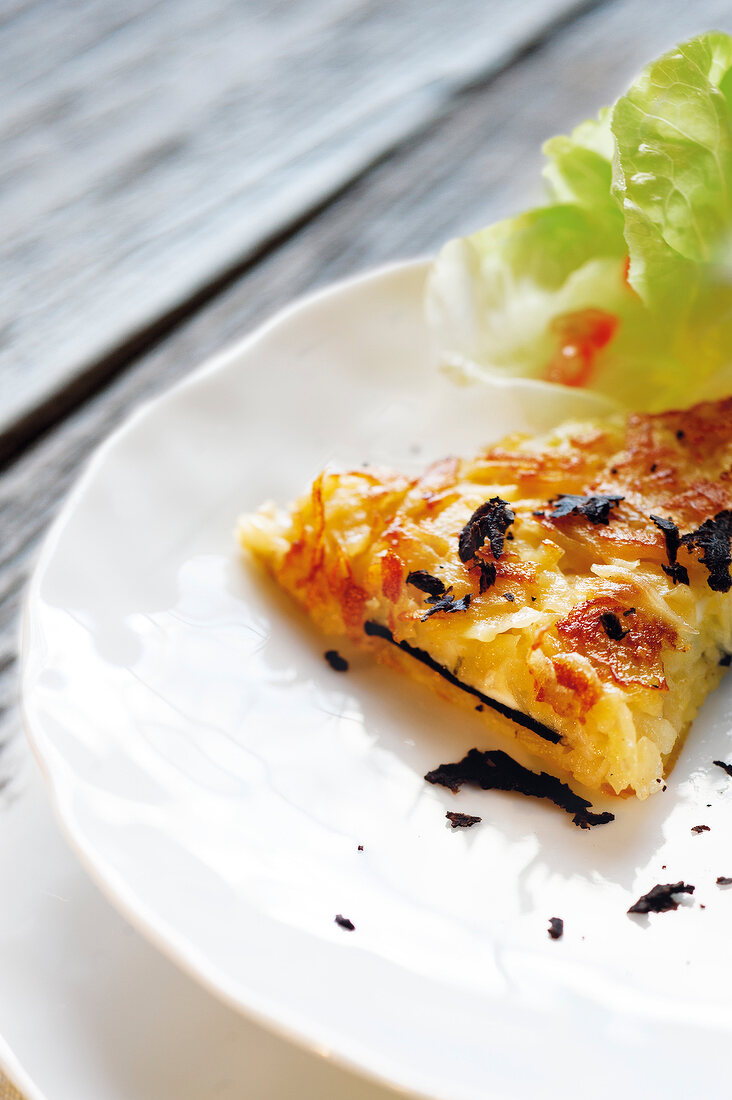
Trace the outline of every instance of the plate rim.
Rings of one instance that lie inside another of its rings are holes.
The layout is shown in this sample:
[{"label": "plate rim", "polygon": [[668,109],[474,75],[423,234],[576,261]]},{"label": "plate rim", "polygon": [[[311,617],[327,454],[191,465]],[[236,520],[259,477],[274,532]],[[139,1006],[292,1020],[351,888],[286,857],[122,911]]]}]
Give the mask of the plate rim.
[{"label": "plate rim", "polygon": [[0,1085],[2,1085],[2,1076],[21,1096],[21,1100],[49,1100],[47,1094],[41,1092],[16,1058],[4,1037],[0,1033]]},{"label": "plate rim", "polygon": [[[451,1100],[438,1091],[424,1091],[416,1084],[405,1079],[404,1067],[375,1060],[378,1052],[353,1041],[351,1049],[331,1045],[333,1037],[319,1033],[318,1028],[290,1010],[285,1013],[273,1006],[262,1004],[257,993],[252,993],[246,1002],[221,985],[202,957],[184,947],[177,937],[166,934],[164,918],[156,917],[111,869],[100,866],[73,814],[64,811],[62,784],[47,765],[39,741],[43,740],[42,722],[34,713],[30,665],[32,653],[32,620],[43,576],[54,554],[62,529],[110,451],[170,398],[223,369],[283,323],[333,295],[397,275],[406,277],[426,271],[432,257],[422,256],[383,264],[335,281],[296,298],[267,317],[265,321],[211,355],[183,377],[133,409],[91,452],[66,496],[44,539],[24,591],[19,627],[19,708],[23,729],[42,776],[58,826],[85,871],[116,911],[159,952],[214,996],[238,1012],[245,1014],[286,1040],[330,1060],[378,1084],[416,1100]],[[41,1094],[30,1092],[27,1100],[47,1100]],[[495,1093],[493,1100],[510,1100]]]},{"label": "plate rim", "polygon": [[[50,747],[43,717],[35,713],[35,648],[31,645],[33,610],[40,612],[40,586],[55,553],[64,528],[113,448],[169,400],[229,367],[280,326],[333,296],[398,276],[407,279],[426,273],[428,257],[383,265],[333,283],[294,300],[240,338],[232,342],[154,397],[142,402],[94,449],[76,480],[45,537],[25,592],[20,626],[21,636],[19,668],[21,717],[31,749],[41,771],[58,826],[90,878],[119,913],[162,955],[221,1001],[287,1040],[396,1092],[424,1100],[474,1100],[484,1094],[469,1074],[449,1088],[446,1080],[431,1080],[411,1058],[384,1052],[371,1036],[363,1041],[356,1030],[334,1026],[335,1021],[313,1019],[300,1007],[285,1003],[280,995],[229,977],[219,964],[153,905],[107,861],[72,810],[73,786],[64,780],[63,769],[54,769],[43,753]],[[491,1100],[515,1100],[514,1084],[505,1080],[491,1082]],[[606,1004],[603,1009],[606,1020],[623,1019],[616,1006]],[[627,1043],[619,1044],[627,1054]]]},{"label": "plate rim", "polygon": [[[260,1027],[248,1014],[235,1012],[212,996],[134,931],[97,889],[62,836],[47,797],[45,783],[25,740],[20,743],[22,781],[15,782],[12,799],[0,800],[0,879],[26,866],[11,909],[12,915],[0,914],[0,940],[5,948],[11,935],[17,959],[9,984],[0,985],[0,1097],[6,1082],[21,1094],[20,1100],[111,1100],[140,1100],[149,1082],[149,1032],[131,1029],[140,999],[150,994],[156,1009],[153,1022],[156,1053],[153,1062],[155,1100],[172,1100],[182,1068],[197,1074],[197,1088],[188,1087],[188,1100],[213,1100],[217,1081],[225,1065],[232,1100],[260,1084],[270,1099],[289,1097],[298,1083],[312,1099],[325,1089],[330,1100],[341,1100],[351,1087],[365,1100],[388,1100],[387,1094],[363,1075],[352,1076],[334,1062],[328,1062]],[[79,952],[85,949],[87,933],[91,935],[94,951],[104,953],[105,966],[78,967]],[[100,1040],[104,1055],[92,1065],[89,1059],[89,1040]],[[190,1041],[177,1065],[168,1057],[171,1049],[187,1037]],[[96,1034],[94,1019],[100,998],[107,1003]],[[191,1027],[195,1020],[205,1028],[200,1042]],[[32,921],[18,923],[18,915],[32,908]],[[30,986],[26,960],[36,953]],[[124,965],[133,965],[132,984],[126,982]],[[207,1024],[213,1011],[218,1024],[214,1031]],[[183,1010],[170,1000],[182,995]],[[121,1023],[124,1031],[120,1043],[116,1038]]]}]

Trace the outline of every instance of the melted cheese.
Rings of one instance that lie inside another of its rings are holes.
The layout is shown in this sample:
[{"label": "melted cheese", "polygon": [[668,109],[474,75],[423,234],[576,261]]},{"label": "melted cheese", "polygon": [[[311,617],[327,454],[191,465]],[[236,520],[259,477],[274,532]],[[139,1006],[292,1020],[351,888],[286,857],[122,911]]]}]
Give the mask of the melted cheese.
[{"label": "melted cheese", "polygon": [[[722,675],[719,655],[732,649],[732,596],[710,590],[707,570],[683,545],[678,558],[688,570],[690,585],[675,584],[662,568],[668,561],[664,534],[650,519],[651,513],[672,518],[685,532],[732,504],[732,399],[660,415],[635,415],[624,421],[566,425],[543,439],[512,436],[471,459],[445,459],[414,479],[382,468],[322,472],[306,495],[284,513],[270,507],[240,522],[240,539],[326,633],[345,635],[457,701],[474,709],[477,692],[495,701],[502,713],[487,708],[482,718],[592,789],[644,797],[659,789],[698,707]],[[487,542],[467,564],[458,556],[458,537],[476,508],[496,496],[509,503],[515,515],[498,559]],[[550,502],[560,494],[620,496],[606,523],[593,523],[582,514],[553,518]],[[419,569],[440,580],[456,600],[471,596],[466,610],[430,614],[426,594],[406,578]],[[495,568],[495,582],[480,592],[481,561]],[[433,667],[414,658],[415,649],[429,656]]]}]

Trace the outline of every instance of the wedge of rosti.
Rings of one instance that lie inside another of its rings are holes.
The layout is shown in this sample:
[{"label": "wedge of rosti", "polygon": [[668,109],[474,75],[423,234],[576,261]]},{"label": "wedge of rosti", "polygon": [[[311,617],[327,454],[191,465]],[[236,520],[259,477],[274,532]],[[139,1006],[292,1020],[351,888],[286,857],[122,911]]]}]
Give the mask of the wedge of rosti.
[{"label": "wedge of rosti", "polygon": [[705,696],[718,684],[732,645],[730,547],[732,529],[732,399],[656,415],[632,415],[626,420],[566,424],[543,438],[512,436],[468,459],[446,458],[415,478],[377,467],[320,473],[308,493],[285,512],[269,505],[240,521],[239,540],[329,635],[343,635],[462,705],[483,707],[481,719],[592,790],[645,797],[659,789]]}]

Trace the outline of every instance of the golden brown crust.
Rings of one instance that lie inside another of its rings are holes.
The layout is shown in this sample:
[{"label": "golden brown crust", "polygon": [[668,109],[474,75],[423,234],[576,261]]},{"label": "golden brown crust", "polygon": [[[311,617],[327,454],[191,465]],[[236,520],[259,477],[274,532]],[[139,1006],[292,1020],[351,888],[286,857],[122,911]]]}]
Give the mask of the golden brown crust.
[{"label": "golden brown crust", "polygon": [[[572,651],[579,652],[588,657],[601,679],[614,679],[619,685],[628,686],[635,684],[660,690],[668,690],[664,675],[662,656],[664,647],[675,647],[678,643],[677,632],[667,624],[639,609],[634,609],[628,616],[629,606],[609,595],[588,600],[573,607],[569,614],[557,622],[556,630]],[[612,615],[620,625],[624,637],[612,637],[602,622],[605,615]]]},{"label": "golden brown crust", "polygon": [[627,501],[642,514],[653,512],[672,516],[681,526],[692,528],[732,504],[732,397],[716,402],[705,402],[687,410],[651,415],[634,414],[628,418],[625,446],[609,463],[599,482],[607,492],[622,484]]},{"label": "golden brown crust", "polygon": [[[672,519],[684,533],[732,505],[732,398],[680,412],[632,416],[625,422],[567,425],[541,441],[512,436],[468,459],[445,458],[414,479],[379,467],[321,474],[275,535],[241,536],[325,631],[344,634],[455,698],[461,693],[380,639],[364,637],[367,620],[383,624],[398,642],[421,648],[446,668],[562,736],[557,746],[526,728],[517,735],[553,764],[596,788],[647,794],[659,781],[679,745],[698,704],[717,679],[716,653],[732,643],[726,597],[709,591],[708,574],[696,551],[681,544],[677,559],[688,571],[688,588],[669,573],[667,540],[650,516]],[[498,554],[488,537],[463,561],[458,552],[459,536],[474,511],[495,497],[509,504],[513,516]],[[593,519],[580,509],[560,516],[556,501],[560,495],[613,498],[603,517]],[[449,596],[444,608],[435,611],[423,590],[406,580],[413,571],[427,571]],[[699,609],[709,605],[716,635],[705,639]]]}]

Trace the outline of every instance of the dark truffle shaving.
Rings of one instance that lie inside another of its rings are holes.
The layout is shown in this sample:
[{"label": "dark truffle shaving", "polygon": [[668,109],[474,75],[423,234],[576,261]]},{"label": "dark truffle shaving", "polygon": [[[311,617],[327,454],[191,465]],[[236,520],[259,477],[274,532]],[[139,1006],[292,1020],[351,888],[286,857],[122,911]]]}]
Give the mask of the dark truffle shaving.
[{"label": "dark truffle shaving", "polygon": [[549,925],[548,932],[550,939],[557,940],[562,937],[564,929],[564,922],[562,918],[554,917],[549,918]]},{"label": "dark truffle shaving", "polygon": [[611,640],[620,641],[630,632],[623,629],[618,616],[614,613],[609,611],[600,614],[600,621],[606,634]]},{"label": "dark truffle shaving", "polygon": [[339,654],[338,651],[333,649],[325,652],[324,655],[325,659],[333,670],[339,672],[343,672],[348,671],[349,667],[348,661]]},{"label": "dark truffle shaving", "polygon": [[464,813],[447,811],[446,817],[450,822],[453,829],[460,827],[464,828],[468,828],[482,821],[482,817],[469,815]]},{"label": "dark truffle shaving", "polygon": [[355,926],[350,919],[345,917],[340,914],[337,914],[334,919],[336,924],[343,928],[347,930],[355,930]]},{"label": "dark truffle shaving", "polygon": [[406,583],[410,584],[432,597],[438,597],[443,595],[446,591],[445,584],[439,578],[435,577],[425,570],[417,570],[409,573],[406,579]]},{"label": "dark truffle shaving", "polygon": [[732,778],[732,765],[724,762],[720,760],[714,760],[713,763],[717,766],[723,770]]},{"label": "dark truffle shaving", "polygon": [[687,568],[677,562],[677,555],[681,540],[678,527],[671,518],[664,518],[651,514],[649,519],[663,532],[668,559],[668,565],[662,565],[662,569],[672,580],[674,584],[682,583],[689,586],[689,577]]},{"label": "dark truffle shaving", "polygon": [[700,552],[700,561],[710,573],[707,582],[712,591],[727,593],[732,586],[732,577],[729,572],[732,561],[732,510],[726,509],[711,519],[707,520],[696,530],[682,536],[681,543],[691,551],[695,549]]},{"label": "dark truffle shaving", "polygon": [[421,618],[422,622],[426,621],[429,617],[438,612],[444,611],[450,613],[464,611],[468,609],[471,598],[471,593],[468,593],[459,599],[454,598],[451,586],[442,597],[430,596],[426,602],[432,605]]},{"label": "dark truffle shaving", "polygon": [[722,876],[718,876],[716,879],[716,884],[722,886],[727,886],[732,885],[732,877]]},{"label": "dark truffle shaving", "polygon": [[663,912],[677,910],[679,904],[674,895],[682,893],[694,894],[695,887],[680,881],[674,884],[657,884],[649,892],[642,896],[626,911],[630,914],[636,913],[643,914],[654,912]]},{"label": "dark truffle shaving", "polygon": [[460,560],[467,565],[477,565],[480,569],[480,592],[482,593],[494,583],[496,578],[495,564],[476,558],[477,552],[488,542],[494,559],[499,559],[503,555],[506,532],[515,519],[515,514],[506,501],[497,496],[478,507],[460,533],[458,547]]},{"label": "dark truffle shaving", "polygon": [[555,744],[561,742],[561,734],[533,718],[486,695],[476,688],[461,681],[447,668],[439,663],[426,651],[403,640],[397,640],[390,629],[384,625],[369,619],[364,625],[364,630],[367,635],[380,637],[399,648],[437,673],[448,682],[477,698],[480,702],[496,711],[513,722],[537,734],[547,741]]},{"label": "dark truffle shaving", "polygon": [[561,494],[548,502],[554,507],[548,518],[556,519],[574,515],[583,516],[595,524],[608,525],[612,508],[625,499],[621,496],[613,496],[601,494],[587,495]]},{"label": "dark truffle shaving", "polygon": [[692,833],[699,834],[705,832],[710,831],[710,827],[707,825],[696,825],[691,828]]},{"label": "dark truffle shaving", "polygon": [[536,773],[526,768],[501,750],[490,750],[483,752],[474,748],[460,762],[443,764],[424,776],[428,782],[442,785],[456,793],[465,783],[487,790],[493,789],[519,793],[529,797],[547,799],[573,817],[573,823],[584,829],[614,820],[612,812],[594,813],[591,809],[591,803],[577,795],[567,784],[544,772]]},{"label": "dark truffle shaving", "polygon": [[478,559],[477,564],[480,570],[479,591],[481,594],[487,590],[495,583],[497,572],[495,564],[487,562],[482,559]]},{"label": "dark truffle shaving", "polygon": [[494,558],[499,559],[503,553],[505,533],[514,521],[515,514],[506,501],[497,496],[478,506],[459,535],[459,554],[461,562],[466,563],[473,559],[480,548],[488,541]]}]

